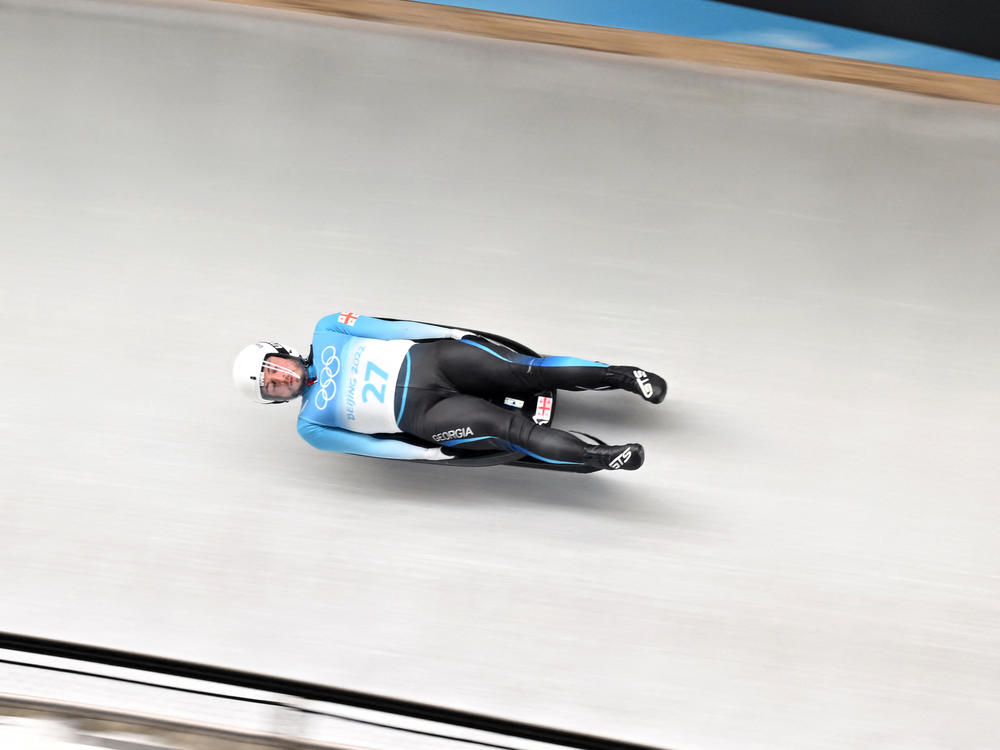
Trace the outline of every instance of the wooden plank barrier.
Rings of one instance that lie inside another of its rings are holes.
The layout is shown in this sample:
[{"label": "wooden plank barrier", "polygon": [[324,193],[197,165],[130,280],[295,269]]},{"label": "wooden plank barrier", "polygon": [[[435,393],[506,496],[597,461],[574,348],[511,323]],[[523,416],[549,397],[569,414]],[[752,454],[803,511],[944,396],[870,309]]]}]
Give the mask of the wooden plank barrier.
[{"label": "wooden plank barrier", "polygon": [[511,40],[558,45],[597,51],[683,61],[877,87],[940,97],[1000,105],[1000,80],[976,77],[786,50],[649,32],[595,26],[437,5],[409,0],[217,0],[224,2],[293,10]]}]

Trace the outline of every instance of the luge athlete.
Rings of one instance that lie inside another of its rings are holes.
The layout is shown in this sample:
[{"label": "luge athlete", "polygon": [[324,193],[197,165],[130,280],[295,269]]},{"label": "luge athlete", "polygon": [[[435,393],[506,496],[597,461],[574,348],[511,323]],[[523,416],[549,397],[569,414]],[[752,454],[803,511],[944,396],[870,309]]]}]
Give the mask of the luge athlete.
[{"label": "luge athlete", "polygon": [[[588,444],[569,432],[537,424],[519,411],[504,408],[486,399],[512,392],[534,392],[546,389],[585,390],[623,389],[655,405],[662,402],[668,389],[663,378],[642,368],[611,365],[572,357],[528,357],[467,331],[422,323],[340,313],[323,317],[315,328],[310,355],[305,358],[291,348],[263,341],[245,347],[236,358],[232,372],[237,389],[258,403],[279,403],[302,397],[297,430],[306,441],[320,449],[381,458],[409,460],[447,460],[453,457],[450,450],[517,450],[549,464],[573,464],[602,469],[638,469],[644,461],[643,447],[636,443],[612,446]],[[406,442],[407,435],[438,444],[430,448]]]}]

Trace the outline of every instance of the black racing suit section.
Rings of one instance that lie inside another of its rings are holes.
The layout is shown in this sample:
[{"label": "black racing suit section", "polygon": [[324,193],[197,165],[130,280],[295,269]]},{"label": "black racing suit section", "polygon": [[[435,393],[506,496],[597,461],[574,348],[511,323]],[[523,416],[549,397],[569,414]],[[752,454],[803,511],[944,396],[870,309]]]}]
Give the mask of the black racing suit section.
[{"label": "black racing suit section", "polygon": [[504,408],[485,399],[512,393],[534,392],[549,389],[580,390],[604,387],[605,364],[571,357],[530,357],[481,338],[460,340],[442,340],[417,344],[409,350],[408,377],[401,376],[397,383],[395,407],[399,428],[412,435],[446,446],[470,450],[515,450],[549,463],[583,464],[586,443],[568,432],[536,424],[519,411]]}]

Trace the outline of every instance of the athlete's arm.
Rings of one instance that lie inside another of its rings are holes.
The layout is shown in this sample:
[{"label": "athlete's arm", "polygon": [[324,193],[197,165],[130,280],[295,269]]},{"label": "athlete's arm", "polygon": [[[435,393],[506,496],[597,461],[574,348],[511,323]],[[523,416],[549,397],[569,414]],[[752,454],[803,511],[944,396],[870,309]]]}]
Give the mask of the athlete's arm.
[{"label": "athlete's arm", "polygon": [[377,438],[371,435],[356,433],[338,428],[320,425],[301,419],[298,423],[298,432],[307,442],[318,449],[381,458],[408,460],[441,460],[451,458],[443,453],[440,448],[426,448],[390,438]]},{"label": "athlete's arm", "polygon": [[375,317],[363,316],[352,313],[336,313],[323,318],[317,323],[316,331],[329,331],[362,337],[386,340],[405,339],[414,340],[421,339],[459,338],[470,333],[463,330],[410,321],[392,321]]}]

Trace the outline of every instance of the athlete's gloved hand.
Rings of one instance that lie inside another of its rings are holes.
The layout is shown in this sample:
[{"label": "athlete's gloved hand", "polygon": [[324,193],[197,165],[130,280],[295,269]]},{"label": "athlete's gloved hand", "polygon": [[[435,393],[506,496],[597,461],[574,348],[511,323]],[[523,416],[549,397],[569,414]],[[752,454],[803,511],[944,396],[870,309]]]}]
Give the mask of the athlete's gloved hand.
[{"label": "athlete's gloved hand", "polygon": [[453,458],[453,456],[445,454],[442,448],[436,447],[434,448],[427,448],[423,457],[423,460],[437,461],[438,460],[445,460]]},{"label": "athlete's gloved hand", "polygon": [[472,332],[466,330],[458,329],[449,329],[449,334],[450,338],[458,340],[466,336],[473,336]]}]

